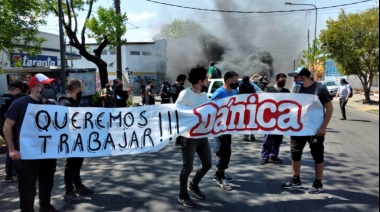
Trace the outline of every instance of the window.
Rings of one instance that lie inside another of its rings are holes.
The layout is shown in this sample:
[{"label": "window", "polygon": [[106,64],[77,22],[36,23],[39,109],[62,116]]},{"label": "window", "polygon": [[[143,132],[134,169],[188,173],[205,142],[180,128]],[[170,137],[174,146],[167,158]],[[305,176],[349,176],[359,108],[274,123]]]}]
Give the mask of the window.
[{"label": "window", "polygon": [[152,53],[150,52],[143,52],[143,56],[152,56]]},{"label": "window", "polygon": [[107,50],[103,50],[101,54],[102,55],[107,55]]},{"label": "window", "polygon": [[161,53],[156,53],[156,57],[162,57]]},{"label": "window", "polygon": [[138,51],[131,51],[130,54],[133,55],[140,55],[140,52]]},{"label": "window", "polygon": [[116,55],[116,50],[110,50],[110,55]]}]

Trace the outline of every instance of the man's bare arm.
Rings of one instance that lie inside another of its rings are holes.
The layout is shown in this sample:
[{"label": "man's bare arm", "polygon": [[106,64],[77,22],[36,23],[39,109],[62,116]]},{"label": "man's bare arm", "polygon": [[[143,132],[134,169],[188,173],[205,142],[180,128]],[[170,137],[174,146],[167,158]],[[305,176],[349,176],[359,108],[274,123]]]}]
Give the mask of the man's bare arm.
[{"label": "man's bare arm", "polygon": [[324,136],[326,135],[327,127],[331,119],[333,112],[333,105],[331,100],[330,102],[326,103],[325,106],[326,109],[325,114],[324,120],[320,128],[317,133],[317,136]]},{"label": "man's bare arm", "polygon": [[14,160],[18,160],[20,159],[20,155],[19,151],[15,149],[13,134],[13,128],[16,122],[12,120],[7,118],[5,121],[3,129],[4,135],[5,138],[4,138],[8,148],[9,154],[10,157]]}]

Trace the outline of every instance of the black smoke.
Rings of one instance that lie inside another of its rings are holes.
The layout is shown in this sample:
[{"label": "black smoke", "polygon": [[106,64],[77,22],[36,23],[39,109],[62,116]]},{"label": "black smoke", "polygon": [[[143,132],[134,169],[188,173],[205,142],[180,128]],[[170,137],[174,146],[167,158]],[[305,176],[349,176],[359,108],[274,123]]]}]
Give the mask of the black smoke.
[{"label": "black smoke", "polygon": [[[168,41],[168,52],[167,79],[174,81],[177,75],[182,74],[187,74],[192,66],[198,64],[203,65],[207,68],[210,61],[215,61],[224,74],[227,71],[234,71],[238,72],[240,76],[258,74],[263,76],[267,76],[273,79],[275,74],[280,73],[289,73],[293,71],[293,65],[295,60],[300,58],[302,50],[296,53],[294,49],[298,50],[307,44],[307,29],[305,30],[305,25],[306,19],[300,19],[305,13],[298,13],[298,17],[293,14],[265,14],[261,15],[253,14],[219,13],[207,13],[204,18],[207,20],[221,20],[212,24],[202,24],[207,32],[195,32],[190,36],[180,41]],[[214,8],[222,10],[241,10],[245,11],[293,9],[285,6],[284,2],[261,0],[254,0],[224,1],[214,0]]]}]

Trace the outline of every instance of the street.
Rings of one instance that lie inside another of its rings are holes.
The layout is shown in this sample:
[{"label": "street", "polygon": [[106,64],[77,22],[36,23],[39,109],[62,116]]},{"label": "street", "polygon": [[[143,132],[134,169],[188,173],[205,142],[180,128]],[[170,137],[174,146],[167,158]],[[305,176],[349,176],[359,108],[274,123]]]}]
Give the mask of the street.
[{"label": "street", "polygon": [[[300,190],[281,189],[281,184],[289,180],[292,175],[289,142],[289,137],[285,136],[279,157],[285,160],[284,164],[271,164],[263,165],[259,163],[261,156],[262,135],[256,135],[256,142],[245,142],[241,140],[243,136],[233,136],[231,163],[226,174],[234,178],[233,190],[229,192],[221,190],[212,180],[215,171],[214,167],[210,170],[199,186],[206,195],[206,201],[193,200],[199,205],[194,209],[185,209],[177,200],[179,189],[179,176],[182,160],[180,147],[176,147],[173,143],[158,153],[138,155],[130,155],[108,158],[86,158],[83,166],[81,175],[85,185],[94,189],[96,193],[84,198],[80,204],[73,204],[63,201],[64,190],[63,175],[65,160],[58,161],[52,200],[53,205],[61,211],[181,211],[187,210],[206,211],[337,211],[379,211],[379,118],[378,114],[362,112],[352,108],[347,108],[348,120],[340,121],[340,109],[334,100],[334,114],[330,123],[325,143],[325,160],[326,164],[323,183],[325,191],[321,194],[313,195],[307,193],[307,189],[311,186],[314,179],[314,164],[307,145],[304,151],[301,173],[301,178],[304,188]],[[17,182],[8,184],[0,184],[0,211],[18,211],[18,201]],[[0,154],[2,165],[0,169],[0,178],[4,179],[4,160],[5,154]],[[199,159],[196,158],[193,174],[199,165]],[[38,211],[38,196],[36,198],[35,210]],[[213,152],[214,141],[210,138],[210,143]]]}]

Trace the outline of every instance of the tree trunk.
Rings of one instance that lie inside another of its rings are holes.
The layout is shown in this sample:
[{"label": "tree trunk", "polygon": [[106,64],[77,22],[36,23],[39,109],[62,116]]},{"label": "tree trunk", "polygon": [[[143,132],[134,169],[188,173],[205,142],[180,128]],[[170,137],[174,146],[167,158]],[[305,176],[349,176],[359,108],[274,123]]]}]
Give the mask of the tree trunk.
[{"label": "tree trunk", "polygon": [[108,79],[108,75],[107,64],[105,63],[97,63],[97,66],[99,70],[99,75],[102,89],[103,88],[105,88],[105,85],[109,83]]}]

